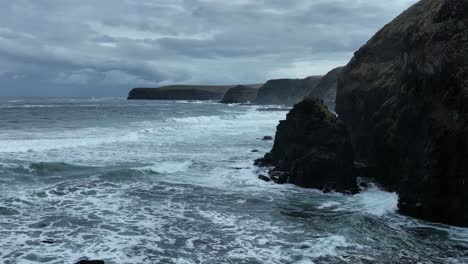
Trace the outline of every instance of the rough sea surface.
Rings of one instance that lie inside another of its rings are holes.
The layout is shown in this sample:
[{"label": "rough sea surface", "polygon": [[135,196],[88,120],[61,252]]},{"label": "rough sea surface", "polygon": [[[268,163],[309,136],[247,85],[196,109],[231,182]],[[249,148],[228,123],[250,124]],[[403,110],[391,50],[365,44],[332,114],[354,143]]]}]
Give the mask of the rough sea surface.
[{"label": "rough sea surface", "polygon": [[277,123],[287,115],[285,111],[257,111],[258,107],[195,102],[129,101],[118,99],[0,99],[0,263],[73,263],[81,259],[102,259],[109,263],[282,263],[468,263],[468,229],[432,224],[396,214],[397,195],[374,187],[357,195],[326,194],[289,185],[276,185],[258,180],[253,162],[271,148],[272,142],[257,139],[267,135],[273,136]]}]

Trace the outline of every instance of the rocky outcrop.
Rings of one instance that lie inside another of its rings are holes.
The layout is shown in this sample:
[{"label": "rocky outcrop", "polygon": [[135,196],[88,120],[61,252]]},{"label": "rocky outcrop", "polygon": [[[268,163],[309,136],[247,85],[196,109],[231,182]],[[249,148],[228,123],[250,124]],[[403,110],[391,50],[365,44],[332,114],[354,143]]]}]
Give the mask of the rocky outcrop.
[{"label": "rocky outcrop", "polygon": [[221,100],[225,94],[233,86],[203,86],[181,85],[176,85],[172,86],[168,86],[157,88],[135,88],[130,91],[128,98],[130,100],[144,99],[145,100]]},{"label": "rocky outcrop", "polygon": [[226,93],[221,101],[223,103],[247,103],[253,101],[257,96],[258,92],[258,88],[254,88],[246,86],[240,85],[237,86],[229,89]]},{"label": "rocky outcrop", "polygon": [[322,77],[320,76],[312,76],[305,79],[284,79],[270,80],[265,83],[259,90],[257,98],[252,102],[253,104],[268,105],[293,105],[297,103],[302,100],[305,96],[309,95],[314,87],[319,83]]},{"label": "rocky outcrop", "polygon": [[281,183],[292,183],[302,187],[326,190],[335,190],[341,192],[356,192],[356,178],[353,172],[353,152],[350,140],[345,127],[334,114],[329,111],[320,99],[310,97],[295,105],[285,120],[278,125],[273,150],[263,158],[256,161],[256,165],[274,167],[270,173],[271,180]]},{"label": "rocky outcrop", "polygon": [[325,75],[316,86],[315,85],[309,94],[310,96],[322,99],[329,110],[335,110],[335,104],[337,91],[337,87],[338,79],[341,74],[343,67],[339,67],[332,70]]},{"label": "rocky outcrop", "polygon": [[368,43],[355,53],[354,57],[344,70],[338,86],[337,111],[349,130],[356,158],[361,161],[375,166],[378,179],[387,186],[398,191],[400,212],[413,216],[454,225],[468,226],[468,0],[421,0],[377,33]]}]

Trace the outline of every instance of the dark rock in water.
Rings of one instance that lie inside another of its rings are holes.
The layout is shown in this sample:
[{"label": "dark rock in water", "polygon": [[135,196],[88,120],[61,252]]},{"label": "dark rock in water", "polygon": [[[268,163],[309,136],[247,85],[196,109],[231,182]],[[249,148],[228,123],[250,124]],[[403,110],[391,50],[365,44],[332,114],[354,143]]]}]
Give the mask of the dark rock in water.
[{"label": "dark rock in water", "polygon": [[263,175],[259,175],[258,177],[259,179],[264,181],[267,182],[271,182],[272,180],[267,176]]},{"label": "dark rock in water", "polygon": [[245,103],[253,101],[257,96],[258,92],[259,89],[246,86],[239,85],[237,86],[229,89],[226,93],[221,101],[221,103]]},{"label": "dark rock in water", "polygon": [[272,136],[265,136],[261,139],[265,141],[269,141],[273,140],[273,137]]},{"label": "dark rock in water", "polygon": [[337,104],[336,110],[345,123],[350,133],[357,160],[376,165],[378,180],[386,186],[398,190],[400,212],[412,216],[453,225],[468,226],[468,0],[421,0],[381,30],[364,46],[358,51],[343,71],[338,87]]},{"label": "dark rock in water", "polygon": [[279,184],[284,184],[288,183],[289,177],[290,176],[288,172],[281,171],[276,169],[269,171],[270,178],[276,183]]},{"label": "dark rock in water", "polygon": [[50,239],[45,239],[47,240],[42,240],[41,243],[48,244],[56,244],[57,242],[57,241]]},{"label": "dark rock in water", "polygon": [[321,189],[332,188],[340,192],[350,191],[354,192],[357,190],[356,177],[353,172],[353,152],[350,140],[345,127],[333,113],[329,112],[321,99],[307,98],[305,100],[295,105],[285,120],[278,125],[275,142],[271,153],[266,154],[264,158],[257,160],[255,164],[259,166],[274,166],[272,180],[276,175],[278,183],[284,181],[303,187]]},{"label": "dark rock in water", "polygon": [[258,153],[260,151],[255,149],[250,152],[254,153]]},{"label": "dark rock in water", "polygon": [[76,263],[77,264],[105,264],[105,262],[101,260],[82,260]]},{"label": "dark rock in water", "polygon": [[4,215],[8,216],[19,215],[20,213],[20,212],[14,209],[5,207],[0,207],[0,215]]},{"label": "dark rock in water", "polygon": [[286,79],[270,80],[266,83],[259,89],[257,98],[252,102],[253,104],[268,105],[293,105],[298,102],[302,100],[305,96],[309,95],[314,87],[320,82],[322,76],[312,76],[305,79]]}]

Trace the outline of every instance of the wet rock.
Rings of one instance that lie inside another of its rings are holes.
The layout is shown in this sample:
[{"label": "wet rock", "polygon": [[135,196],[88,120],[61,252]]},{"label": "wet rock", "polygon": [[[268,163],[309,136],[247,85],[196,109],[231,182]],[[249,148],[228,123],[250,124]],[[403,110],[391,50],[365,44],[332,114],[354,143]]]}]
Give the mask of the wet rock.
[{"label": "wet rock", "polygon": [[255,162],[256,166],[275,167],[270,172],[271,179],[279,183],[292,183],[302,187],[328,190],[332,186],[337,192],[357,191],[356,177],[353,170],[353,153],[351,143],[346,128],[335,115],[330,112],[321,100],[314,98],[307,98],[296,105],[287,116],[286,120],[280,122],[277,128],[275,144],[271,152]]},{"label": "wet rock", "polygon": [[438,222],[455,225],[468,226],[468,44],[468,0],[421,0],[382,29],[356,53],[354,57],[344,70],[339,81],[336,110],[348,128],[357,160],[376,165],[376,177],[385,187],[399,191],[399,212],[412,216]]},{"label": "wet rock", "polygon": [[77,262],[75,263],[77,264],[105,264],[105,262],[101,260],[81,260]]},{"label": "wet rock", "polygon": [[271,182],[272,180],[267,176],[263,175],[259,175],[258,177],[259,179],[264,181],[267,182]]},{"label": "wet rock", "polygon": [[45,239],[47,240],[42,240],[41,243],[48,244],[54,244],[58,243],[58,242],[52,239]]},{"label": "wet rock", "polygon": [[261,139],[265,141],[269,141],[273,140],[273,137],[272,136],[265,136]]},{"label": "wet rock", "polygon": [[250,152],[254,153],[258,153],[260,151],[255,149]]}]

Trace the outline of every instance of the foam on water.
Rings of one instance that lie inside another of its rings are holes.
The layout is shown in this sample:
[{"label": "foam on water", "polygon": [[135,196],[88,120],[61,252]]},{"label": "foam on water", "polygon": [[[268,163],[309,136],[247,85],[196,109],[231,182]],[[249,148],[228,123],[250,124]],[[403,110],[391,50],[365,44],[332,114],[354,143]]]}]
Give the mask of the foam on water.
[{"label": "foam on water", "polygon": [[[410,221],[414,226],[407,224],[407,218],[395,214],[397,196],[372,186],[358,195],[324,194],[317,190],[306,190],[290,185],[277,185],[258,180],[253,161],[271,148],[272,142],[257,139],[267,135],[273,136],[279,120],[285,117],[287,111],[258,111],[254,106],[222,105],[216,103],[170,102],[135,102],[103,100],[94,108],[75,106],[40,108],[42,120],[38,123],[27,108],[20,108],[0,125],[0,211],[5,213],[0,218],[0,263],[73,263],[82,258],[103,259],[108,263],[350,263],[398,262],[401,251],[415,252],[419,257],[409,254],[411,260],[430,263],[432,259],[442,262],[467,260],[450,243],[466,244],[461,231],[443,227],[435,232],[428,226],[430,238],[414,236],[414,228],[421,228],[421,222]],[[53,104],[90,104],[92,100],[73,100],[57,99]],[[47,102],[20,102],[35,105],[53,103]],[[17,118],[24,121],[22,130],[18,128]]]},{"label": "foam on water", "polygon": [[182,172],[188,170],[191,165],[192,165],[192,161],[188,160],[190,161],[183,161],[177,162],[173,161],[167,162],[160,162],[152,166],[148,166],[139,168],[137,168],[143,171],[149,171],[157,173],[169,173],[169,174],[173,173]]}]

